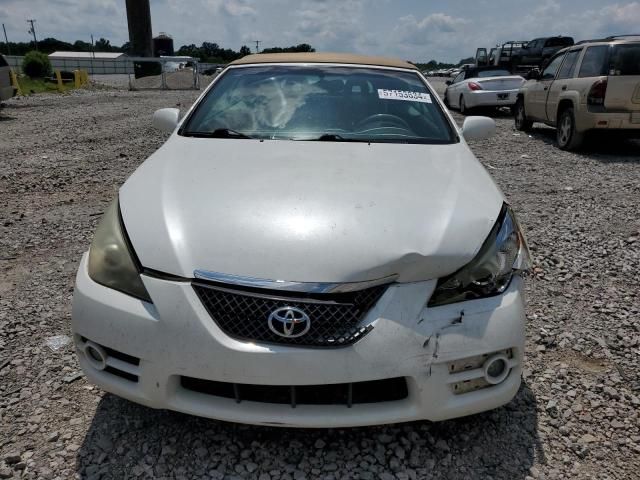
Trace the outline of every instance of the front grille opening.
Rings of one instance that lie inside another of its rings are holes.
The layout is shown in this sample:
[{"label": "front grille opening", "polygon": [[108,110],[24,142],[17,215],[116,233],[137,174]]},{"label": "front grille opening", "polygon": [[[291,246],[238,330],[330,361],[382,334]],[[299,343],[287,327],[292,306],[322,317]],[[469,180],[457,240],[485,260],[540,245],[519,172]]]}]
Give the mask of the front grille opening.
[{"label": "front grille opening", "polygon": [[380,380],[337,384],[296,386],[241,384],[206,380],[182,376],[181,385],[184,389],[213,396],[232,399],[239,403],[243,401],[276,404],[288,404],[294,408],[298,405],[344,405],[348,407],[357,404],[375,403],[397,401],[407,398],[408,392],[406,379],[402,377]]},{"label": "front grille opening", "polygon": [[129,381],[137,383],[138,381],[138,376],[130,373],[119,370],[110,366],[107,366],[103,371],[119,377]]},{"label": "front grille opening", "polygon": [[[193,282],[193,288],[211,317],[224,332],[231,337],[242,340],[312,347],[337,347],[351,345],[366,335],[371,329],[371,325],[360,325],[361,321],[387,289],[388,285],[382,285],[354,292],[331,294],[304,294],[296,292],[287,292],[263,291],[259,293],[254,290],[225,288],[216,284]],[[282,307],[295,307],[305,312],[310,319],[310,330],[300,337],[282,337],[273,332],[268,325],[268,320],[271,313]]]},{"label": "front grille opening", "polygon": [[107,347],[102,346],[108,355],[123,361],[132,365],[139,366],[140,360],[139,358],[117,351]]}]

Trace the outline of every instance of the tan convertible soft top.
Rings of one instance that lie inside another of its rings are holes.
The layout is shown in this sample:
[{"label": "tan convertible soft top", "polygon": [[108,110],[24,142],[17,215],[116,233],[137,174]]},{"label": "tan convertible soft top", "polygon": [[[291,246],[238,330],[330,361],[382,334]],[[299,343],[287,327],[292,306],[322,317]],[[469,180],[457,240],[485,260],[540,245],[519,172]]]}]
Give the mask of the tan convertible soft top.
[{"label": "tan convertible soft top", "polygon": [[417,70],[416,66],[408,62],[392,58],[373,56],[369,56],[339,53],[329,53],[311,52],[309,53],[286,53],[258,54],[248,55],[238,60],[231,62],[231,65],[239,65],[269,63],[327,63],[350,64],[366,65],[391,67]]}]

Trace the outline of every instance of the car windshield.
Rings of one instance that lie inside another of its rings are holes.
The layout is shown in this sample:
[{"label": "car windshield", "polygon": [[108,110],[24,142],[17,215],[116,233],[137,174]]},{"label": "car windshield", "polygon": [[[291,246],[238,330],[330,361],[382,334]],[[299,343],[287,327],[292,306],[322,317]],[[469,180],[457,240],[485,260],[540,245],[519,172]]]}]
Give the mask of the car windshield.
[{"label": "car windshield", "polygon": [[184,136],[221,136],[233,138],[418,143],[453,143],[455,139],[452,128],[431,92],[417,73],[386,69],[334,66],[294,66],[264,65],[229,69],[210,90],[180,131]]},{"label": "car windshield", "polygon": [[511,76],[512,74],[507,70],[502,69],[500,70],[489,70],[479,71],[476,78],[485,78],[492,77],[507,76]]}]

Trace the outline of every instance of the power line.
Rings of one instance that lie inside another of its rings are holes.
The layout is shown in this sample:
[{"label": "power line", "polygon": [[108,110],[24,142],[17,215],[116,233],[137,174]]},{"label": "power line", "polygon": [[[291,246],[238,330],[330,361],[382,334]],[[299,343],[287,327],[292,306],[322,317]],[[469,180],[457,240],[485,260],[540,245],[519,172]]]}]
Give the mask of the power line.
[{"label": "power line", "polygon": [[256,40],[254,41],[256,45],[256,53],[259,53],[259,44],[263,41],[259,40]]},{"label": "power line", "polygon": [[28,23],[30,24],[30,28],[28,32],[29,33],[33,34],[34,42],[35,46],[35,50],[38,50],[37,43],[36,33],[34,23],[37,21],[34,19],[28,19],[27,22]]}]

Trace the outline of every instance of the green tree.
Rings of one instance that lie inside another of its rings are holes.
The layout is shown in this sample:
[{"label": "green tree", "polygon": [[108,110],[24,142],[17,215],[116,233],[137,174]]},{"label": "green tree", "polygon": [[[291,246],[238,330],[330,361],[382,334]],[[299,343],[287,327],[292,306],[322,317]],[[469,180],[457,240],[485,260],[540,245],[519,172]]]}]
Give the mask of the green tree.
[{"label": "green tree", "polygon": [[100,39],[96,41],[94,45],[95,51],[100,52],[111,52],[113,48],[111,45],[109,40],[102,38],[100,38]]},{"label": "green tree", "polygon": [[50,76],[52,72],[52,69],[50,61],[48,57],[45,53],[38,51],[30,51],[25,56],[23,60],[22,67],[23,72],[28,76],[32,78],[42,78]]}]

